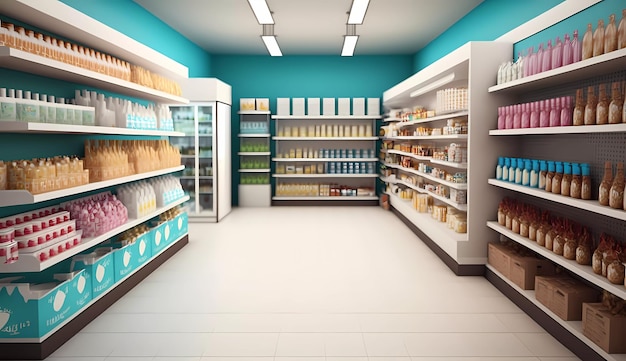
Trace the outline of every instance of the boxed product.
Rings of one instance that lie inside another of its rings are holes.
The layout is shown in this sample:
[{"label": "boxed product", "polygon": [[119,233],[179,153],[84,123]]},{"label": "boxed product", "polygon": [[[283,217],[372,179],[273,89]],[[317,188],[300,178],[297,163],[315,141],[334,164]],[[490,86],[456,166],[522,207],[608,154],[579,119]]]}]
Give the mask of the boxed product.
[{"label": "boxed product", "polygon": [[614,315],[601,303],[583,303],[582,314],[582,326],[583,334],[599,346],[608,353],[626,353],[626,342],[624,342],[624,335],[626,335],[626,315],[622,313]]},{"label": "boxed product", "polygon": [[77,255],[73,257],[71,264],[72,271],[81,270],[86,270],[85,277],[89,278],[92,288],[92,296],[95,298],[106,292],[115,282],[115,274],[112,247],[104,247],[102,248],[98,248],[89,253]]},{"label": "boxed product", "polygon": [[351,111],[350,110],[350,98],[338,98],[337,101],[337,109],[338,115],[350,115]]},{"label": "boxed product", "polygon": [[256,102],[254,98],[240,98],[240,110],[243,111],[251,111],[256,110]]},{"label": "boxed product", "polygon": [[114,272],[115,282],[118,282],[147,262],[152,257],[151,246],[148,236],[148,232],[144,233],[145,234],[140,235],[133,241],[122,239],[112,243],[113,250]]},{"label": "boxed product", "polygon": [[308,98],[307,101],[307,113],[308,115],[319,116],[320,114],[320,98]]},{"label": "boxed product", "polygon": [[380,115],[380,99],[378,98],[368,98],[367,101],[367,115]]},{"label": "boxed product", "polygon": [[300,116],[304,116],[305,114],[305,99],[303,98],[293,98],[292,101],[292,115]]},{"label": "boxed product", "polygon": [[256,98],[256,110],[261,111],[269,111],[270,109],[269,98]]},{"label": "boxed product", "polygon": [[151,241],[152,255],[155,256],[157,255],[171,243],[172,237],[171,231],[171,227],[170,223],[166,221],[167,222],[162,222],[153,227],[149,233],[148,237],[150,237]]},{"label": "boxed product", "polygon": [[0,338],[41,338],[63,323],[92,300],[91,286],[85,270],[64,274],[56,274],[49,280],[36,280],[18,276],[10,278],[0,279]]},{"label": "boxed product", "polygon": [[323,115],[336,115],[335,110],[335,98],[323,98]]},{"label": "boxed product", "polygon": [[170,226],[172,234],[172,241],[177,239],[188,233],[188,216],[186,212],[180,213],[170,221]]},{"label": "boxed product", "polygon": [[365,98],[353,98],[352,101],[352,114],[360,116],[365,115]]},{"label": "boxed product", "polygon": [[500,243],[489,243],[488,248],[488,263],[492,266],[506,278],[510,278],[510,272],[511,252],[509,248],[505,245]]},{"label": "boxed product", "polygon": [[509,266],[509,279],[521,288],[525,290],[533,290],[535,286],[535,276],[540,275],[545,276],[550,275],[554,275],[556,269],[554,264],[548,260],[538,258],[530,256],[511,255]]},{"label": "boxed product", "polygon": [[290,115],[290,98],[277,98],[277,115],[282,115],[282,116],[286,115]]},{"label": "boxed product", "polygon": [[596,302],[599,298],[599,292],[596,290],[570,277],[561,275],[559,276],[537,276],[535,279],[535,293],[536,299],[547,307],[558,316],[567,321],[582,319],[582,304],[585,302]]}]

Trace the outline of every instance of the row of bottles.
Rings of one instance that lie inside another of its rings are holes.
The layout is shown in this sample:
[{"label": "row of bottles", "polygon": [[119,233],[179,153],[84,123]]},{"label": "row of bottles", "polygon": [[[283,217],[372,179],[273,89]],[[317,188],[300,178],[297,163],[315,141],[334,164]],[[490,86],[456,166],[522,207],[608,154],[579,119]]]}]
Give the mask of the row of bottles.
[{"label": "row of bottles", "polygon": [[609,22],[606,27],[603,19],[600,19],[594,32],[591,22],[587,25],[587,29],[583,38],[582,47],[582,58],[583,60],[621,49],[626,48],[626,8],[622,12],[622,19],[617,27],[615,21],[616,21],[615,14],[611,14],[609,17]]},{"label": "row of bottles", "polygon": [[626,90],[620,82],[613,82],[611,88],[611,98],[610,103],[606,90],[606,85],[601,83],[598,87],[599,97],[595,96],[595,87],[590,85],[587,89],[587,102],[583,97],[583,89],[578,89],[576,93],[576,103],[573,115],[573,125],[619,124],[618,123],[626,122],[626,108],[624,105],[624,94]]},{"label": "row of bottles", "polygon": [[83,161],[74,156],[59,156],[51,158],[46,158],[27,160],[16,160],[4,163],[0,160],[0,190],[26,190],[33,194],[37,194],[83,185],[89,183],[89,171],[83,167]]},{"label": "row of bottles", "polygon": [[96,118],[94,108],[77,105],[72,101],[61,97],[57,98],[51,95],[41,94],[27,90],[0,88],[0,121],[15,121],[66,124],[81,125],[96,125]]},{"label": "row of bottles", "polygon": [[530,103],[519,104],[500,107],[498,109],[498,116],[497,125],[498,129],[508,129],[529,128],[544,127],[567,126],[572,125],[572,97],[561,97],[537,101]]},{"label": "row of bottles", "polygon": [[622,209],[626,210],[626,201],[624,197],[625,186],[624,167],[624,162],[618,162],[616,166],[616,175],[613,179],[612,163],[607,161],[604,166],[604,173],[602,181],[599,188],[599,203],[604,206],[609,206],[615,209]]}]

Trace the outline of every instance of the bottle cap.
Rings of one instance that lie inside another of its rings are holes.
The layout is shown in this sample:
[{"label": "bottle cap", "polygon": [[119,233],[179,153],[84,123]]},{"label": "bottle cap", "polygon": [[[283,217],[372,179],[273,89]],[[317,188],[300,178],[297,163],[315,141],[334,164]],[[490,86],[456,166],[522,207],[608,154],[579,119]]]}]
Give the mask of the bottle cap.
[{"label": "bottle cap", "polygon": [[584,176],[590,176],[590,165],[586,163],[582,163],[584,164],[581,164],[581,169],[583,177]]},{"label": "bottle cap", "polygon": [[563,163],[561,162],[555,162],[556,166],[556,172],[559,173],[563,173]]},{"label": "bottle cap", "polygon": [[553,161],[547,161],[548,165],[548,171],[550,172],[554,172],[555,170],[555,162]]},{"label": "bottle cap", "polygon": [[545,160],[541,160],[540,162],[539,160],[540,166],[540,170],[543,171],[547,171],[548,167],[547,166],[547,162]]},{"label": "bottle cap", "polygon": [[579,164],[577,163],[573,163],[571,164],[572,170],[572,174],[575,175],[580,175],[581,173],[581,168]]},{"label": "bottle cap", "polygon": [[563,165],[564,170],[564,174],[571,174],[572,172],[572,168],[571,163],[567,162],[564,162]]}]

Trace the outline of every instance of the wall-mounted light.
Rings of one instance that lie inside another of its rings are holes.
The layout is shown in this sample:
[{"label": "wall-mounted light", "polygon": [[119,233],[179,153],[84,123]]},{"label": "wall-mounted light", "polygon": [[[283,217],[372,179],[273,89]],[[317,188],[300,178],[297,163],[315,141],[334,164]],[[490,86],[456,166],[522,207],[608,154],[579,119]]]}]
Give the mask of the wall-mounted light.
[{"label": "wall-mounted light", "polygon": [[352,24],[348,24],[346,27],[346,34],[344,37],[343,47],[342,49],[341,56],[353,56],[357,42],[359,37],[356,33],[356,26]]},{"label": "wall-mounted light", "polygon": [[262,39],[267,49],[271,56],[282,56],[281,50],[274,34],[274,25],[267,24],[263,26],[263,32]]},{"label": "wall-mounted light", "polygon": [[257,19],[258,23],[262,25],[267,24],[275,24],[270,10],[266,0],[248,0],[248,2]]},{"label": "wall-mounted light", "polygon": [[439,79],[420,88],[412,92],[409,96],[413,98],[424,94],[443,86],[454,81],[455,77],[455,73],[451,73],[451,74]]},{"label": "wall-mounted light", "polygon": [[348,20],[348,24],[362,24],[369,4],[369,0],[353,0]]}]

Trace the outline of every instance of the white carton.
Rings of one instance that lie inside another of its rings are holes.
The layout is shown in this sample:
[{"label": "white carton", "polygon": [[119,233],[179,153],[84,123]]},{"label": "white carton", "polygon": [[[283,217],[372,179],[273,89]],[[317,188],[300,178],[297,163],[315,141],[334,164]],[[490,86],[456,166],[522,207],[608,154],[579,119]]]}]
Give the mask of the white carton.
[{"label": "white carton", "polygon": [[308,98],[307,101],[307,114],[310,115],[315,116],[319,116],[320,114],[320,98]]},{"label": "white carton", "polygon": [[304,116],[305,114],[305,99],[303,98],[292,98],[292,115],[300,116]]},{"label": "white carton", "polygon": [[380,99],[378,98],[368,98],[367,101],[367,115],[380,115]]},{"label": "white carton", "polygon": [[352,101],[352,115],[362,116],[365,115],[365,98],[353,98]]},{"label": "white carton", "polygon": [[346,115],[350,115],[350,98],[338,98],[338,107],[337,105],[338,111],[338,115],[342,115],[342,116]]},{"label": "white carton", "polygon": [[277,98],[277,115],[291,115],[290,110],[290,98]]},{"label": "white carton", "polygon": [[335,98],[323,98],[323,115],[328,115],[333,116],[331,115],[336,115],[335,110]]}]

